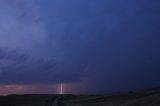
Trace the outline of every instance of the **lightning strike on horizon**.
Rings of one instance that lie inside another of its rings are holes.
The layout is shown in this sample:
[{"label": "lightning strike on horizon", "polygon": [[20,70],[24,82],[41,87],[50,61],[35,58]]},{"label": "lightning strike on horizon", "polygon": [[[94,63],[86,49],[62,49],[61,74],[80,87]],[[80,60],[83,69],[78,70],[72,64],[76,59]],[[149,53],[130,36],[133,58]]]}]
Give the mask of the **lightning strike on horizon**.
[{"label": "lightning strike on horizon", "polygon": [[61,82],[60,87],[60,94],[63,94],[63,84]]}]

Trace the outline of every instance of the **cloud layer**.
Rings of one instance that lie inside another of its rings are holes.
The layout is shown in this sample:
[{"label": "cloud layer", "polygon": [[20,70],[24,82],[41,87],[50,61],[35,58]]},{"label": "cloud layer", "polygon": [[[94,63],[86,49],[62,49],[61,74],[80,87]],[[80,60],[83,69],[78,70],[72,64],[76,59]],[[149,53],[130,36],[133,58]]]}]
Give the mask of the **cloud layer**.
[{"label": "cloud layer", "polygon": [[[160,1],[158,0],[150,1],[152,0],[122,0],[103,0],[99,1],[95,0],[51,0],[43,1],[45,0],[34,0],[30,1],[26,0],[1,0],[0,3],[0,75],[0,84],[17,84],[46,83],[69,82],[81,81],[84,79],[91,80],[100,87],[107,83],[111,89],[121,85],[118,84],[124,83],[126,87],[136,87],[142,84],[142,87],[159,85],[159,68],[160,52],[159,48],[160,44],[160,33],[159,29],[160,25]],[[145,83],[145,81],[150,81],[149,83]]]}]

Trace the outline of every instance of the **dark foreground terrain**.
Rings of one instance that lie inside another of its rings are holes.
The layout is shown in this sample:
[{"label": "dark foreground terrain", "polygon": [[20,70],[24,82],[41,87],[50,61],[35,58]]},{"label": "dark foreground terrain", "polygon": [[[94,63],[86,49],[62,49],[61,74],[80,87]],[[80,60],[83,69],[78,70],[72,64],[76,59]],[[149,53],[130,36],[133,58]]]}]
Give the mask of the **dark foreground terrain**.
[{"label": "dark foreground terrain", "polygon": [[160,106],[160,89],[149,89],[151,90],[132,91],[125,93],[106,94],[102,95],[52,95],[32,94],[20,95],[16,95],[0,96],[0,106]]}]

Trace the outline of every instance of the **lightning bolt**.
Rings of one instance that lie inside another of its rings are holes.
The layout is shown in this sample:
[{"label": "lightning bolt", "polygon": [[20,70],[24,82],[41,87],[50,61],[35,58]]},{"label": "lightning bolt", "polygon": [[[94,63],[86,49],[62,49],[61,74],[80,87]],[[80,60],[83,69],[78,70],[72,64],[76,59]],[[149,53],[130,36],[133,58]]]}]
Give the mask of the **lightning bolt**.
[{"label": "lightning bolt", "polygon": [[61,82],[60,87],[60,94],[63,94],[63,84]]}]

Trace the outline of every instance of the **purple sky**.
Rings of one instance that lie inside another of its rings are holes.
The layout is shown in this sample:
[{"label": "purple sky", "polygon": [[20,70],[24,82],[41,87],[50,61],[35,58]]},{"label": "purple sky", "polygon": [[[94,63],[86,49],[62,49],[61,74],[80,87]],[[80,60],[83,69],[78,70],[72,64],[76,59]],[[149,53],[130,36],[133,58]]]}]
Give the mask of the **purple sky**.
[{"label": "purple sky", "polygon": [[21,93],[57,93],[59,88],[58,84],[61,82],[64,83],[65,89],[65,93],[103,93],[117,91],[155,87],[160,86],[160,25],[160,0],[0,0],[0,94]]}]

